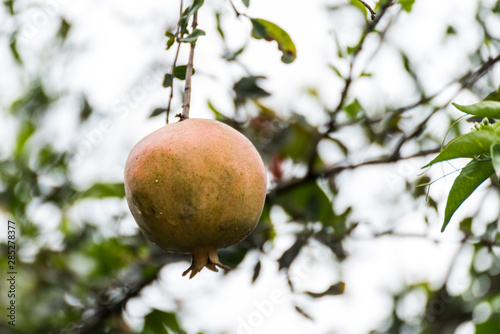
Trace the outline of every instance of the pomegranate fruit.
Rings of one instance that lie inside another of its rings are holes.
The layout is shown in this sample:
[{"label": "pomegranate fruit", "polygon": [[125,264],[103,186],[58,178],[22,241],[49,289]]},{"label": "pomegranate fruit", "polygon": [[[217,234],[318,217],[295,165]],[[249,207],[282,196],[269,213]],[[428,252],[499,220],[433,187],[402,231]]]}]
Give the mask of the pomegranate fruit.
[{"label": "pomegranate fruit", "polygon": [[216,121],[204,119],[188,119],[167,125],[144,137],[130,152],[125,168],[125,188],[128,205],[140,229],[148,239],[166,251],[192,253],[192,265],[184,272],[183,276],[191,272],[190,279],[205,267],[217,272],[217,268],[230,269],[218,260],[217,249],[235,245],[249,235],[255,227],[261,215],[266,195],[266,173],[262,159],[252,143],[243,135],[226,124]]}]

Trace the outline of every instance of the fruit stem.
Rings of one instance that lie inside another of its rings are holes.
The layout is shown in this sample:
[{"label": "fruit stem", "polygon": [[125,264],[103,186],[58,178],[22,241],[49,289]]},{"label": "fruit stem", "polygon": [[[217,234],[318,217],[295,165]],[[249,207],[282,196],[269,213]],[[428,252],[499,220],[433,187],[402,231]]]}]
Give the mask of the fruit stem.
[{"label": "fruit stem", "polygon": [[195,248],[191,250],[192,257],[192,261],[191,265],[187,270],[183,272],[182,276],[187,275],[191,270],[190,279],[192,278],[205,267],[213,271],[218,272],[217,266],[218,267],[226,270],[230,270],[231,268],[222,264],[219,259],[217,253],[217,248],[213,246],[201,246]]},{"label": "fruit stem", "polygon": [[[186,68],[185,89],[185,99],[182,112],[180,116],[180,121],[184,120],[189,118],[190,105],[191,97],[191,81],[194,59],[194,53],[196,45],[196,42],[192,42],[190,48],[189,60]],[[197,24],[197,16],[198,12],[196,11],[193,16],[192,27],[192,31],[196,30]]]}]

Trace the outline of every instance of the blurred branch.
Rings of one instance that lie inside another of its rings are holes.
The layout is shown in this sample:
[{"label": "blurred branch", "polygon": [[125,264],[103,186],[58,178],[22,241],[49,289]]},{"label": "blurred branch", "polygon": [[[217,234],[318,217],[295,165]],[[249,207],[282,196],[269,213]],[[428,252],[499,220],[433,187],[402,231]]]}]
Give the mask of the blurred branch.
[{"label": "blurred branch", "polygon": [[111,283],[104,291],[111,291],[117,288],[117,282],[124,292],[121,297],[108,303],[104,301],[97,301],[97,306],[93,315],[66,332],[69,334],[75,334],[94,333],[96,326],[101,326],[110,317],[120,314],[130,299],[139,295],[142,289],[156,280],[159,272],[165,265],[181,261],[186,260],[185,256],[179,255],[167,254],[163,252],[155,254],[141,263],[134,265],[134,273],[140,272],[147,266],[155,265],[155,271],[149,275],[141,279],[134,282],[122,282],[120,281]]},{"label": "blurred branch", "polygon": [[269,195],[284,191],[288,191],[292,188],[308,181],[332,176],[346,170],[350,170],[365,166],[382,164],[393,163],[400,161],[429,155],[440,152],[441,147],[437,147],[429,150],[423,150],[410,156],[402,157],[394,154],[376,159],[366,161],[358,164],[342,165],[333,166],[317,172],[312,171],[303,178],[294,178],[279,184],[269,192]]}]

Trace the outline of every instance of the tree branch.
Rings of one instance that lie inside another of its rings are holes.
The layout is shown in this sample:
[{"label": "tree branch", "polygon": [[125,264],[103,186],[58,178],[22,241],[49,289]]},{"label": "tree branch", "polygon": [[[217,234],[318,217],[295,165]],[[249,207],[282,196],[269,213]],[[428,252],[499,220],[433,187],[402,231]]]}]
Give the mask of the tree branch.
[{"label": "tree branch", "polygon": [[[194,59],[194,53],[196,45],[196,42],[192,42],[190,48],[189,59],[186,70],[185,88],[185,92],[183,110],[179,117],[181,121],[189,118],[190,107],[191,97],[191,81]],[[193,31],[197,28],[197,17],[198,13],[196,11],[193,16],[193,20],[192,25]]]}]

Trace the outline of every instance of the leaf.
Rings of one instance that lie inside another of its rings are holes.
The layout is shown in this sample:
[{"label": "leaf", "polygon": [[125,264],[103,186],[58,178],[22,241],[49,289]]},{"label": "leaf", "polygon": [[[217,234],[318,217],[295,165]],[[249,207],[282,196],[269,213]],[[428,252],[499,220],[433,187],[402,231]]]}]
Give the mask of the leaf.
[{"label": "leaf", "polygon": [[344,282],[340,282],[330,286],[328,289],[323,292],[319,293],[309,292],[305,292],[305,293],[314,298],[320,298],[325,296],[329,296],[340,295],[344,293],[345,288],[345,284]]},{"label": "leaf", "polygon": [[[183,80],[185,80],[186,76],[187,65],[179,65],[181,66],[176,66],[173,70],[173,76],[178,79]],[[195,70],[193,67],[192,74],[193,75],[195,74]]]},{"label": "leaf", "polygon": [[61,18],[61,22],[57,36],[63,40],[61,41],[65,41],[71,28],[71,24],[63,18],[62,20]]},{"label": "leaf", "polygon": [[499,143],[495,143],[491,145],[490,150],[491,160],[493,168],[498,178],[500,175],[500,145]]},{"label": "leaf", "polygon": [[288,269],[300,252],[300,251],[305,244],[306,243],[306,239],[302,237],[298,237],[294,244],[286,251],[281,256],[278,261],[279,265],[279,270],[283,269],[284,268]]},{"label": "leaf", "polygon": [[166,73],[164,77],[163,84],[162,84],[164,88],[171,87],[173,84],[173,80],[174,76],[172,74],[168,73]]},{"label": "leaf", "polygon": [[195,29],[192,33],[187,36],[187,37],[180,39],[181,42],[193,44],[197,41],[198,37],[203,36],[207,35],[206,34],[203,30],[197,29]]},{"label": "leaf", "polygon": [[96,183],[86,190],[79,195],[80,198],[100,198],[113,197],[124,198],[125,194],[124,183]]},{"label": "leaf", "polygon": [[244,77],[234,84],[233,89],[236,94],[238,100],[242,101],[248,98],[252,98],[255,99],[269,96],[270,94],[259,86],[256,82],[260,79],[265,79],[265,77],[259,76],[251,76],[247,77]]},{"label": "leaf", "polygon": [[157,116],[167,111],[167,109],[165,108],[155,108],[151,114],[150,114],[149,118],[152,118]]},{"label": "leaf", "polygon": [[191,6],[190,6],[185,10],[179,23],[180,26],[180,30],[181,34],[187,33],[186,32],[186,28],[189,20],[192,15],[197,12],[204,2],[204,0],[194,0]]},{"label": "leaf", "polygon": [[167,40],[166,49],[169,50],[175,42],[175,37],[172,37]]},{"label": "leaf", "polygon": [[411,12],[413,4],[414,4],[415,0],[399,0],[399,2],[401,5],[402,9],[406,11],[407,12]]},{"label": "leaf", "polygon": [[494,170],[491,161],[483,161],[471,160],[462,170],[459,175],[455,180],[449,193],[449,194],[445,210],[445,217],[441,232],[443,232],[450,221],[452,216],[464,201],[471,195],[473,191],[494,173]]},{"label": "leaf", "polygon": [[345,111],[349,118],[352,119],[353,119],[357,118],[358,115],[363,109],[358,100],[356,98],[354,101],[347,106],[345,107]]},{"label": "leaf", "polygon": [[312,181],[288,190],[284,193],[278,193],[278,197],[276,199],[276,204],[280,205],[292,218],[300,221],[311,222],[321,222],[325,225],[331,225],[335,220],[335,216],[332,204],[329,199],[316,182]]},{"label": "leaf", "polygon": [[481,154],[488,153],[492,144],[500,139],[498,136],[491,132],[487,131],[474,131],[455,138],[440,152],[438,156],[425,166],[424,168],[436,163],[442,161],[458,158],[473,158]]},{"label": "leaf", "polygon": [[254,283],[258,277],[260,273],[261,269],[261,261],[259,260],[256,264],[254,268],[252,279],[252,283]]},{"label": "leaf", "polygon": [[81,99],[81,103],[82,105],[80,111],[80,121],[83,122],[87,120],[93,112],[93,109],[85,95],[83,95]]},{"label": "leaf", "polygon": [[250,3],[250,0],[242,0],[243,4],[248,8]]},{"label": "leaf", "polygon": [[140,333],[147,334],[167,334],[172,333],[179,334],[186,333],[180,327],[175,313],[165,312],[155,309],[149,314],[145,318],[144,328]]},{"label": "leaf", "polygon": [[464,106],[453,103],[454,106],[461,111],[471,115],[474,115],[482,118],[486,117],[491,118],[500,119],[500,101],[485,100],[472,105]]},{"label": "leaf", "polygon": [[265,39],[266,41],[270,41],[275,40],[278,44],[278,48],[283,54],[281,59],[283,63],[292,63],[295,59],[297,54],[295,45],[294,44],[288,33],[275,24],[271,22],[261,19],[251,19],[253,27],[252,32],[252,37],[259,39]]}]

